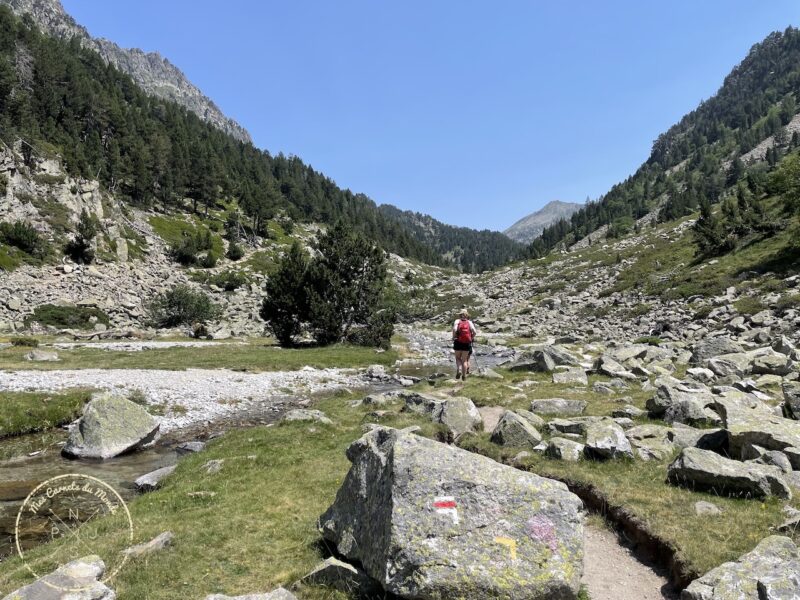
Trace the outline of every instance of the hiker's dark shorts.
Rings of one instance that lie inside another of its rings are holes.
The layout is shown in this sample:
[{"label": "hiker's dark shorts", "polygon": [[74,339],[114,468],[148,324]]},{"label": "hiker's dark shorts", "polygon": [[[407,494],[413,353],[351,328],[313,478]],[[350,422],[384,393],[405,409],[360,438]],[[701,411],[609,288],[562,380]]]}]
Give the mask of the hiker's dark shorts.
[{"label": "hiker's dark shorts", "polygon": [[472,351],[472,345],[469,343],[461,343],[463,342],[454,341],[453,345],[453,349],[456,351],[467,351],[471,353]]}]

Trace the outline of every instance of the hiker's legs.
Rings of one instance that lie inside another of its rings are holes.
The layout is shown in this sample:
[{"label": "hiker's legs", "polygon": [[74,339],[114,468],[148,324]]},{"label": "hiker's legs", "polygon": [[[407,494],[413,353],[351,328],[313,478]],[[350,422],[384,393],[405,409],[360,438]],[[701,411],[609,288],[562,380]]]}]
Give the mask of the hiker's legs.
[{"label": "hiker's legs", "polygon": [[454,352],[455,356],[456,368],[456,379],[460,378],[463,367],[462,360],[461,361],[460,351],[456,350]]},{"label": "hiker's legs", "polygon": [[457,373],[461,372],[462,378],[468,374],[468,365],[469,355],[467,351],[461,350],[455,350],[456,359]]}]

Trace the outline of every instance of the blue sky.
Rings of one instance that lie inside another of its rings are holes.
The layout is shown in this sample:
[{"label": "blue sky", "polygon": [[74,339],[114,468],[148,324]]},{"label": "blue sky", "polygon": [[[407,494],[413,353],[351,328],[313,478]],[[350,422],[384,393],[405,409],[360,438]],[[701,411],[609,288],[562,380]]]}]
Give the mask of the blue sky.
[{"label": "blue sky", "polygon": [[488,1],[264,0],[62,0],[66,9],[95,36],[106,37],[124,46],[159,52],[173,62],[229,115],[248,129],[259,147],[296,155],[347,188],[370,195],[375,201],[427,213],[445,222],[479,228],[502,229],[553,199],[576,201],[598,197],[644,162],[655,137],[719,88],[725,75],[769,32],[799,25],[800,5],[794,0],[548,1]]}]

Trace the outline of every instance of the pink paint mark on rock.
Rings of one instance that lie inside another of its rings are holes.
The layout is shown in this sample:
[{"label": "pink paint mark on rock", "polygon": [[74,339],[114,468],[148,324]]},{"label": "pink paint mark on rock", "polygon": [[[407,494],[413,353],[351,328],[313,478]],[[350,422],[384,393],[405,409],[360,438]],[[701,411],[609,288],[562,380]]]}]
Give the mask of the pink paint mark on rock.
[{"label": "pink paint mark on rock", "polygon": [[556,532],[554,525],[549,519],[541,516],[535,516],[528,520],[526,524],[526,530],[529,537],[534,540],[543,543],[549,547],[551,551],[556,551],[558,546]]}]

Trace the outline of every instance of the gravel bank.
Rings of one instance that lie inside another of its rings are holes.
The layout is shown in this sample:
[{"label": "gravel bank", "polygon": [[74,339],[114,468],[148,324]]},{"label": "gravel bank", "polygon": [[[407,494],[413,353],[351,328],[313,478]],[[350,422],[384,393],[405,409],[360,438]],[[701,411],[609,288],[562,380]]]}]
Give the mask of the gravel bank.
[{"label": "gravel bank", "polygon": [[318,392],[347,388],[366,387],[369,382],[356,369],[317,369],[306,367],[297,371],[254,373],[244,373],[223,369],[188,369],[184,371],[126,369],[103,370],[99,369],[0,372],[0,391],[57,391],[73,388],[94,388],[127,393],[135,389],[144,393],[149,404],[163,407],[162,431],[167,432],[187,426],[230,416],[242,411],[267,407],[290,396],[301,397]]}]

